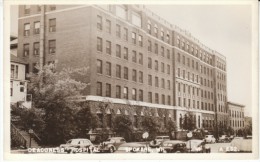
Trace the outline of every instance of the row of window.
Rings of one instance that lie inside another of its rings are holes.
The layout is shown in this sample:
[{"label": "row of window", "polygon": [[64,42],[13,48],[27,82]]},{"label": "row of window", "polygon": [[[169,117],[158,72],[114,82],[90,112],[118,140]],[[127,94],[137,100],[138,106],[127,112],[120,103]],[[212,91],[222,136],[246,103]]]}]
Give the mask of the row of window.
[{"label": "row of window", "polygon": [[[171,56],[170,49],[166,49],[164,46],[161,46],[160,51],[160,55],[163,57],[165,57],[165,51],[166,53],[167,60],[168,58],[170,61]],[[158,43],[154,43],[154,53],[158,55],[159,53],[159,48]],[[151,40],[148,40],[148,51],[151,52],[153,51],[152,43]]]},{"label": "row of window", "polygon": [[233,110],[229,110],[229,115],[236,118],[244,118],[244,112],[235,111]]},{"label": "row of window", "polygon": [[193,100],[189,99],[180,97],[178,97],[178,101],[177,105],[181,107],[191,108],[211,111],[214,111],[214,105],[211,103],[197,101],[197,103],[197,105],[195,100]]},{"label": "row of window", "polygon": [[195,70],[199,71],[199,64],[196,60],[196,63],[194,60],[187,57],[187,61],[186,58],[183,54],[181,58],[181,54],[179,52],[177,55],[177,60],[179,63],[183,63],[183,65],[187,65],[187,67],[191,67],[193,69],[197,69]]},{"label": "row of window", "polygon": [[[161,78],[161,86],[160,87],[163,88],[167,88],[169,91],[171,89],[171,85],[170,80],[167,80],[167,87],[165,87],[165,79],[163,78]],[[151,86],[153,85],[153,79],[152,75],[148,75],[148,85]],[[159,79],[156,75],[154,78],[154,83],[155,87],[159,87],[159,83]]]},{"label": "row of window", "polygon": [[244,121],[230,120],[230,126],[235,127],[244,127]]},{"label": "row of window", "polygon": [[[49,28],[48,26],[49,32],[55,32],[56,30],[56,20],[55,18],[53,19],[49,19]],[[33,30],[33,34],[40,34],[40,21],[35,21],[37,22],[34,22]],[[25,23],[24,26],[24,36],[29,36],[30,34],[30,30],[31,26],[30,23]]]},{"label": "row of window", "polygon": [[18,79],[18,69],[19,71],[18,66],[19,65],[15,65],[11,64],[11,78]]},{"label": "row of window", "polygon": [[[25,15],[30,14],[31,10],[31,5],[24,5],[24,14],[27,14]],[[56,10],[56,5],[48,5],[50,11],[52,11]],[[41,5],[37,5],[37,12],[41,12]]]},{"label": "row of window", "polygon": [[188,94],[197,95],[197,97],[199,97],[199,93],[200,93],[202,98],[204,97],[206,99],[212,99],[213,101],[213,92],[200,90],[200,89],[186,84],[180,83],[177,82],[177,86],[178,92],[182,92],[185,93],[187,92]]},{"label": "row of window", "polygon": [[186,43],[183,38],[181,40],[179,36],[177,36],[177,46],[181,49],[189,53],[198,58],[206,63],[211,64],[209,65],[213,65],[213,62],[212,55],[205,53],[207,52],[202,52],[201,49],[199,53],[197,46],[196,48],[195,46],[195,50],[192,44],[190,47],[189,42],[186,41]]},{"label": "row of window", "polygon": [[228,113],[227,112],[227,108],[223,105],[218,104],[218,112]]},{"label": "row of window", "polygon": [[225,64],[221,63],[222,62],[217,61],[217,67],[222,70],[225,71],[226,71],[226,67]]},{"label": "row of window", "polygon": [[223,101],[226,102],[226,96],[218,93],[218,95],[217,96],[219,101]]},{"label": "row of window", "polygon": [[217,84],[217,89],[219,90],[223,90],[225,93],[226,89],[226,86],[224,84],[218,83]]},{"label": "row of window", "polygon": [[[148,57],[148,68],[152,69],[153,64],[152,59],[151,57]],[[155,60],[154,63],[154,69],[157,71],[159,71],[159,65],[158,60]],[[164,73],[165,73],[165,65],[162,61],[161,63],[161,72]],[[169,64],[167,64],[167,69],[166,67],[167,73],[168,74],[170,75],[170,70],[171,72],[170,68],[171,69]]]},{"label": "row of window", "polygon": [[[48,52],[49,54],[53,54],[56,53],[56,40],[49,40],[48,43]],[[27,43],[23,45],[23,56],[25,57],[29,57],[30,53],[30,45],[31,44]],[[36,56],[40,54],[40,43],[38,42],[34,42],[33,45],[33,55],[37,55]]]},{"label": "row of window", "polygon": [[226,81],[226,77],[225,74],[221,73],[222,72],[217,72],[217,79],[219,79],[225,81]]},{"label": "row of window", "polygon": [[150,21],[148,19],[147,27],[148,33],[156,37],[157,38],[158,38],[163,41],[167,43],[170,43],[170,35],[168,31],[167,30],[165,35],[165,30],[164,32],[163,28],[161,28],[160,35],[159,34],[159,30],[156,24],[155,24],[153,29],[155,30],[152,30],[152,26]]},{"label": "row of window", "polygon": [[[106,62],[105,65],[105,72],[104,74],[108,76],[112,76],[112,66],[111,62]],[[102,74],[103,74],[103,61],[101,60],[97,60],[97,73]],[[127,80],[129,79],[129,71],[128,67],[123,67],[123,78]],[[122,70],[121,65],[116,65],[116,76],[117,78],[121,78]],[[138,82],[137,81],[137,70],[133,69],[132,70],[132,81]],[[144,72],[140,71],[138,73],[138,81],[141,83],[143,83],[143,73]]]}]

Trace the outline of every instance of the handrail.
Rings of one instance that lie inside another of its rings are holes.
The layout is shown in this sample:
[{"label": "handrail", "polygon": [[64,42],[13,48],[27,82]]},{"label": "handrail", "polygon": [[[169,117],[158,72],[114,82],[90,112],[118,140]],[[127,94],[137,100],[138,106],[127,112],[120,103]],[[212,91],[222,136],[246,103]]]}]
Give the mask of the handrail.
[{"label": "handrail", "polygon": [[11,129],[14,134],[15,134],[18,139],[23,145],[25,147],[26,147],[27,141],[26,139],[19,131],[14,125],[14,124],[11,123]]},{"label": "handrail", "polygon": [[41,141],[40,137],[34,132],[32,133],[34,137],[35,137],[40,141]]}]

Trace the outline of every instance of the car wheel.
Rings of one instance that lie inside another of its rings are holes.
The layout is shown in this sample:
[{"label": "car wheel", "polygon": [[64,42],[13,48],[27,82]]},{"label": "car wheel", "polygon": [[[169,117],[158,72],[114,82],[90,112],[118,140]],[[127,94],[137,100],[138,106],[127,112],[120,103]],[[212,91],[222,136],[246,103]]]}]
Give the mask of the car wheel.
[{"label": "car wheel", "polygon": [[114,152],[114,148],[112,147],[110,147],[109,150],[110,153],[113,153]]}]

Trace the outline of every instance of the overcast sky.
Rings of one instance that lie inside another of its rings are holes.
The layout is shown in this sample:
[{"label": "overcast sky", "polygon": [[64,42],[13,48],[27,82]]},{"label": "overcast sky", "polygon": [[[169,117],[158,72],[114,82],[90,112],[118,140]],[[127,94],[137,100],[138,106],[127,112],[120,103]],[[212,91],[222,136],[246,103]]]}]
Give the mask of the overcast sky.
[{"label": "overcast sky", "polygon": [[[192,35],[198,39],[205,45],[212,49],[217,51],[226,57],[227,65],[227,78],[228,100],[229,101],[245,105],[245,115],[251,116],[252,103],[251,102],[252,92],[251,85],[252,81],[251,68],[251,60],[252,52],[251,48],[252,30],[252,11],[251,6],[247,5],[146,5],[146,7],[167,21],[184,29],[189,31]],[[17,23],[18,11],[17,7],[11,7],[11,33],[17,34]]]}]

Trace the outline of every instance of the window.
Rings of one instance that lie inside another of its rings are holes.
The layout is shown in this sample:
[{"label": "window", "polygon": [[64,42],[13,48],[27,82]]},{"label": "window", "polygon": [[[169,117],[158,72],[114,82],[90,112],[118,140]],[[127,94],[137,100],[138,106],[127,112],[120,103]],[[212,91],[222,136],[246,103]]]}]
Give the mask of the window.
[{"label": "window", "polygon": [[52,11],[56,10],[56,5],[50,5],[50,11]]},{"label": "window", "polygon": [[164,33],[165,32],[161,31],[161,40],[165,41],[164,40]]},{"label": "window", "polygon": [[180,77],[180,68],[178,68],[178,77]]},{"label": "window", "polygon": [[158,45],[159,44],[155,43],[155,54],[158,54]]},{"label": "window", "polygon": [[152,66],[152,60],[149,56],[148,61],[148,68],[150,68],[151,70]]},{"label": "window", "polygon": [[111,63],[110,62],[106,62],[106,75],[111,76]]},{"label": "window", "polygon": [[56,52],[56,40],[49,40],[49,53],[52,54]]},{"label": "window", "polygon": [[162,61],[161,64],[161,72],[164,73],[165,71],[164,67],[164,63]]},{"label": "window", "polygon": [[97,38],[97,51],[102,52],[102,47],[103,49],[102,44],[102,38],[98,37]]},{"label": "window", "polygon": [[55,32],[56,30],[56,19],[49,19],[49,32]]},{"label": "window", "polygon": [[97,29],[102,30],[102,17],[98,15],[97,18]]},{"label": "window", "polygon": [[137,26],[140,27],[141,27],[141,15],[139,13],[135,12],[132,11],[132,23]]},{"label": "window", "polygon": [[180,92],[181,86],[180,82],[179,84],[178,82],[178,92]]},{"label": "window", "polygon": [[11,78],[14,78],[15,70],[15,65],[11,65]]},{"label": "window", "polygon": [[165,47],[161,46],[161,56],[164,57],[164,48]]},{"label": "window", "polygon": [[139,101],[143,101],[143,90],[139,90]]},{"label": "window", "polygon": [[152,103],[152,92],[148,92],[148,102]]},{"label": "window", "polygon": [[39,69],[39,67],[38,63],[34,63],[32,64],[33,66],[33,73],[38,73]]},{"label": "window", "polygon": [[143,72],[141,71],[139,71],[139,82],[142,83],[143,83]]},{"label": "window", "polygon": [[169,43],[170,41],[170,37],[168,33],[166,36],[166,42]]},{"label": "window", "polygon": [[121,66],[120,65],[116,65],[116,76],[117,78],[121,78]]},{"label": "window", "polygon": [[181,97],[178,97],[178,106],[181,106]]},{"label": "window", "polygon": [[24,5],[24,13],[26,14],[30,14],[30,5]]},{"label": "window", "polygon": [[110,20],[106,20],[106,31],[107,33],[111,33],[111,21]]},{"label": "window", "polygon": [[188,57],[187,60],[188,67],[190,67],[190,59]]},{"label": "window", "polygon": [[11,78],[19,79],[18,78],[18,65],[11,65]]},{"label": "window", "polygon": [[167,88],[170,90],[171,89],[170,80],[167,80]]},{"label": "window", "polygon": [[136,33],[132,32],[132,43],[135,44],[136,44]]},{"label": "window", "polygon": [[148,85],[152,86],[152,76],[150,75],[148,75]]},{"label": "window", "polygon": [[156,25],[154,28],[154,30],[155,36],[158,37],[158,29]]},{"label": "window", "polygon": [[163,95],[162,94],[161,99],[162,104],[165,104],[165,95]]},{"label": "window", "polygon": [[170,74],[170,65],[167,65],[167,74]]},{"label": "window", "polygon": [[102,83],[101,82],[97,82],[97,96],[102,96]]},{"label": "window", "polygon": [[120,38],[121,36],[121,26],[117,24],[116,25],[116,36]]},{"label": "window", "polygon": [[23,56],[26,57],[30,56],[29,55],[29,44],[24,44],[23,52]]},{"label": "window", "polygon": [[158,71],[158,62],[159,61],[155,60],[155,70]]},{"label": "window", "polygon": [[185,70],[183,70],[183,77],[185,80]]},{"label": "window", "polygon": [[121,58],[121,46],[117,44],[116,47],[116,55],[117,57]]},{"label": "window", "polygon": [[128,48],[124,47],[124,51],[123,56],[124,54],[124,59],[128,60]]},{"label": "window", "polygon": [[132,80],[136,82],[137,80],[137,72],[134,68],[132,71]]},{"label": "window", "polygon": [[171,98],[169,94],[168,97],[167,104],[170,105],[171,105]]},{"label": "window", "polygon": [[170,51],[171,50],[167,49],[167,59],[170,59]]},{"label": "window", "polygon": [[142,66],[143,62],[143,54],[141,53],[139,53],[139,64],[141,64]]},{"label": "window", "polygon": [[111,42],[110,41],[106,41],[106,52],[107,54],[111,54]]},{"label": "window", "polygon": [[39,42],[35,42],[34,45],[34,55],[39,55],[39,49],[40,45]]},{"label": "window", "polygon": [[159,81],[158,77],[155,77],[155,87],[159,87]]},{"label": "window", "polygon": [[136,64],[137,60],[137,55],[136,51],[132,51],[132,62],[135,62]]},{"label": "window", "polygon": [[111,84],[108,84],[107,82],[106,87],[106,97],[111,97]]},{"label": "window", "polygon": [[126,28],[124,28],[123,39],[127,41],[128,41],[128,29]]},{"label": "window", "polygon": [[127,79],[128,81],[128,68],[126,67],[124,67],[124,79]]},{"label": "window", "polygon": [[124,99],[128,99],[128,88],[126,87],[125,86],[123,91],[124,95]]},{"label": "window", "polygon": [[184,66],[185,64],[185,56],[182,56],[183,62]]},{"label": "window", "polygon": [[34,22],[34,34],[39,34],[40,32],[40,22]]},{"label": "window", "polygon": [[148,40],[148,51],[151,52],[152,50],[152,44],[150,40]]},{"label": "window", "polygon": [[159,104],[159,97],[158,93],[155,93],[155,103]]},{"label": "window", "polygon": [[13,96],[13,81],[11,81],[10,84],[10,96]]},{"label": "window", "polygon": [[161,88],[165,88],[165,81],[162,77],[161,82]]},{"label": "window", "polygon": [[30,25],[31,24],[27,23],[25,24],[24,25],[24,36],[29,36],[30,34]]},{"label": "window", "polygon": [[97,73],[102,74],[102,61],[101,60],[97,60]]},{"label": "window", "polygon": [[143,38],[140,34],[138,37],[139,46],[141,46],[142,48],[143,44]]},{"label": "window", "polygon": [[117,85],[116,88],[116,98],[121,98],[121,87]]},{"label": "window", "polygon": [[148,32],[150,35],[151,33],[151,24],[149,22],[147,26]]},{"label": "window", "polygon": [[137,99],[136,89],[132,89],[132,99],[135,100]]}]

